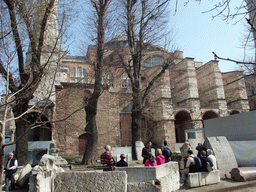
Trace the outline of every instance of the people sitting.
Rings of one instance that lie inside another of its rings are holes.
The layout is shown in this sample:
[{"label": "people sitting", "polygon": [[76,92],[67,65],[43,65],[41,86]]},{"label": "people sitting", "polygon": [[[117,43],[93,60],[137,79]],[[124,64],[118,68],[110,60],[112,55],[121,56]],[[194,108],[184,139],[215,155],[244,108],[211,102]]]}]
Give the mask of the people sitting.
[{"label": "people sitting", "polygon": [[157,164],[155,160],[155,157],[151,154],[153,153],[149,153],[149,157],[145,162],[145,167],[155,167]]},{"label": "people sitting", "polygon": [[105,148],[105,152],[101,155],[101,162],[103,170],[104,171],[112,171],[112,169],[114,165],[113,158],[111,154],[110,155],[111,147],[108,145],[107,145],[103,148]]},{"label": "people sitting", "polygon": [[195,172],[197,171],[196,169],[194,157],[193,152],[192,150],[188,150],[187,153],[187,161],[185,165],[185,167],[181,172],[181,183],[184,183],[185,185],[186,181],[186,175],[191,172]]},{"label": "people sitting", "polygon": [[116,166],[119,167],[127,167],[128,165],[129,164],[125,161],[123,160],[126,158],[125,154],[121,154],[120,157],[121,160],[116,163]]},{"label": "people sitting", "polygon": [[216,158],[213,154],[213,151],[211,149],[207,149],[207,158],[212,162],[213,166],[213,168],[212,166],[213,170],[217,170],[217,162]]},{"label": "people sitting", "polygon": [[206,156],[206,151],[202,150],[204,151],[201,151],[200,155],[199,159],[200,158],[202,164],[202,168],[201,166],[200,171],[205,172],[207,172],[207,161],[209,161],[207,157]]},{"label": "people sitting", "polygon": [[165,162],[165,157],[166,156],[162,155],[162,150],[158,148],[157,151],[157,158],[156,156],[155,160],[158,166],[159,165],[166,163]]}]

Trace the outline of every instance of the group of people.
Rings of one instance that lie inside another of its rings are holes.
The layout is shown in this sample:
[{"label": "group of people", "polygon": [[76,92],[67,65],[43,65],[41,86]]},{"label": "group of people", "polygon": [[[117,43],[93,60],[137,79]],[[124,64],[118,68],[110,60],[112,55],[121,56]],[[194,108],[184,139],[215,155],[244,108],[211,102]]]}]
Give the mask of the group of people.
[{"label": "group of people", "polygon": [[181,170],[181,183],[186,183],[186,176],[188,173],[199,172],[206,172],[212,170],[217,170],[217,162],[212,150],[211,149],[207,149],[204,147],[203,147],[202,143],[198,143],[198,145],[196,148],[196,149],[198,152],[197,157],[194,156],[191,146],[190,146],[188,141],[186,141],[181,149],[182,158],[181,162],[184,163],[184,168],[185,169]]},{"label": "group of people", "polygon": [[[143,164],[145,164],[145,166],[152,167],[166,163],[170,161],[171,161],[172,152],[171,151],[167,143],[167,141],[164,141],[164,145],[163,145],[162,149],[157,149],[156,153],[156,157],[152,154],[151,149],[152,144],[149,140],[146,145],[142,150]],[[105,151],[105,152],[101,154],[100,159],[101,157],[101,162],[103,170],[104,171],[113,171],[115,166],[118,167],[126,167],[129,165],[128,164],[125,160],[126,157],[125,154],[121,154],[120,157],[121,160],[116,163],[113,157],[113,153],[111,150],[111,149],[110,145],[107,145],[104,147]]]},{"label": "group of people", "polygon": [[156,152],[156,158],[152,153],[151,148],[152,144],[149,140],[146,145],[142,150],[143,163],[145,167],[152,167],[166,163],[170,161],[171,161],[172,152],[171,151],[167,143],[167,141],[164,141],[164,144],[161,150],[159,147]]},{"label": "group of people", "polygon": [[126,157],[125,154],[121,154],[120,157],[120,161],[116,162],[115,161],[113,157],[113,151],[111,151],[111,146],[109,145],[104,146],[105,152],[101,154],[100,159],[101,157],[101,162],[103,170],[104,171],[113,171],[115,167],[115,166],[120,167],[127,167],[128,165],[128,164],[125,160]]}]

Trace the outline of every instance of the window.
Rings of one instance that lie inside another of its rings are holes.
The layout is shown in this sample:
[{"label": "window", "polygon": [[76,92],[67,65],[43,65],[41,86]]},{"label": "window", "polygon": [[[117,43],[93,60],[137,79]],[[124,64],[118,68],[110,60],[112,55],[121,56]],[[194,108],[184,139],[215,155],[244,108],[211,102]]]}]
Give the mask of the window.
[{"label": "window", "polygon": [[87,83],[88,81],[88,75],[85,69],[84,69],[80,67],[76,67],[78,68],[73,68],[70,75],[70,82],[81,83]]},{"label": "window", "polygon": [[113,74],[109,71],[103,71],[102,78],[102,84],[105,85],[109,85],[110,87],[114,87],[114,78]]},{"label": "window", "polygon": [[160,56],[154,56],[147,58],[143,63],[143,67],[152,67],[162,65],[164,64],[164,58]]},{"label": "window", "polygon": [[132,91],[131,83],[130,78],[129,78],[127,73],[125,71],[121,76],[121,92],[126,93],[131,93]]}]

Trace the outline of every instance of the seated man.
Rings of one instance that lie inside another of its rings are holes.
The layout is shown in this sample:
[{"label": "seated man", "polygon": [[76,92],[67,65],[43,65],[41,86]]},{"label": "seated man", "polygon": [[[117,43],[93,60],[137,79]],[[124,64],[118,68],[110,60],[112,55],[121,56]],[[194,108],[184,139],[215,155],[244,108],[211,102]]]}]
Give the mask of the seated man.
[{"label": "seated man", "polygon": [[116,166],[119,167],[127,167],[128,165],[129,164],[125,161],[123,160],[126,158],[125,154],[121,154],[120,157],[121,160],[116,163]]},{"label": "seated man", "polygon": [[112,148],[108,145],[105,146],[105,151],[101,156],[101,162],[103,169],[103,171],[112,171],[113,166],[114,164],[112,155],[110,153],[111,149]]},{"label": "seated man", "polygon": [[187,161],[185,167],[181,172],[181,183],[184,183],[185,185],[186,181],[186,175],[190,172],[195,172],[196,170],[194,157],[193,152],[192,150],[188,150],[187,153],[188,156]]},{"label": "seated man", "polygon": [[216,158],[213,154],[213,151],[211,149],[207,149],[207,158],[212,162],[213,166],[213,170],[217,170],[217,163]]},{"label": "seated man", "polygon": [[201,166],[200,171],[205,172],[207,172],[207,161],[209,161],[209,160],[206,156],[206,152],[205,151],[201,151],[200,155],[200,159],[202,163],[202,168]]}]

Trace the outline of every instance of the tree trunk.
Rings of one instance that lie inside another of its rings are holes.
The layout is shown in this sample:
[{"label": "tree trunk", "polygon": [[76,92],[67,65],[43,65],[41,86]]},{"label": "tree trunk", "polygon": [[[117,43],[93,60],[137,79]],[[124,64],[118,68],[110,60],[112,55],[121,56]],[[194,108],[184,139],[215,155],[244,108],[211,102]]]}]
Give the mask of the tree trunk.
[{"label": "tree trunk", "polygon": [[86,107],[86,126],[85,130],[88,134],[88,143],[86,147],[82,162],[81,163],[81,164],[85,164],[94,163],[96,159],[98,142],[98,134],[96,122],[96,112],[93,108],[92,110],[93,107]]},{"label": "tree trunk", "polygon": [[[24,166],[27,164],[28,154],[28,134],[25,134],[21,139],[16,142],[16,148],[14,156],[17,158],[18,162],[18,164]],[[15,135],[15,139],[18,139],[26,130],[27,132],[27,122],[26,124],[25,116],[22,117],[24,118],[20,118],[15,121],[16,128]],[[23,100],[19,100],[19,103],[14,106],[13,109],[14,116],[17,117],[26,112],[28,108],[28,104],[29,100],[28,99],[24,102]]]},{"label": "tree trunk", "polygon": [[[133,160],[137,160],[138,159],[136,151],[136,141],[140,141],[141,139],[141,127],[142,107],[142,103],[140,93],[141,93],[140,89],[136,88],[134,89],[133,90],[133,100],[132,117],[132,156]],[[134,85],[136,85],[139,86],[139,83],[138,83]]]}]

